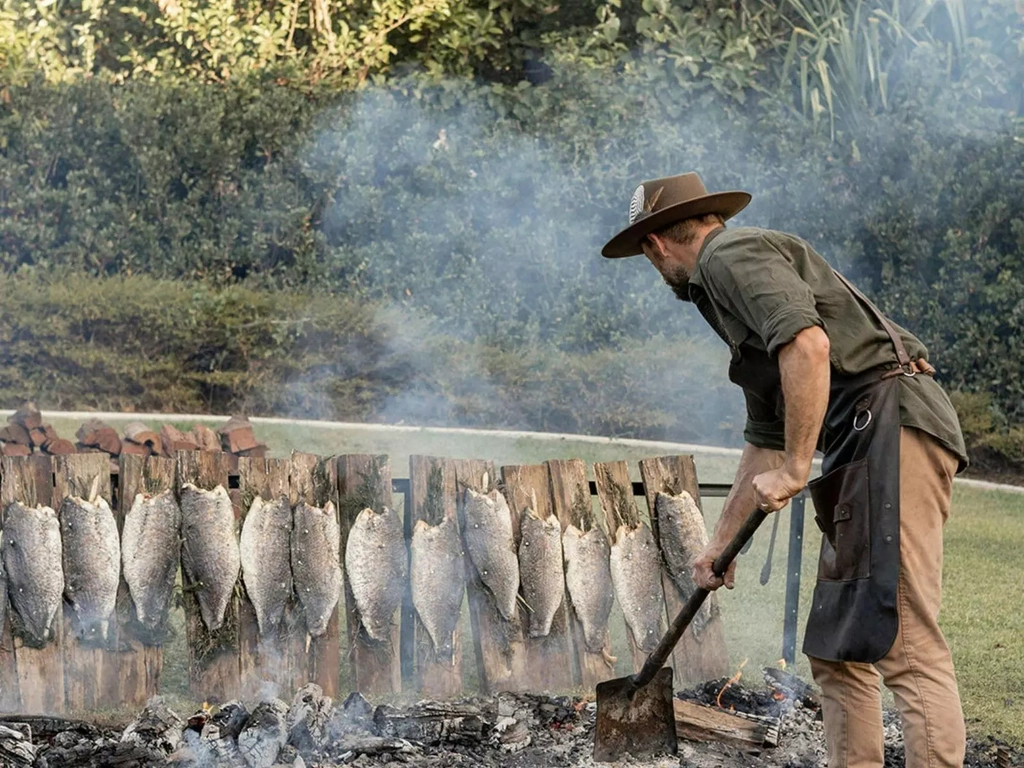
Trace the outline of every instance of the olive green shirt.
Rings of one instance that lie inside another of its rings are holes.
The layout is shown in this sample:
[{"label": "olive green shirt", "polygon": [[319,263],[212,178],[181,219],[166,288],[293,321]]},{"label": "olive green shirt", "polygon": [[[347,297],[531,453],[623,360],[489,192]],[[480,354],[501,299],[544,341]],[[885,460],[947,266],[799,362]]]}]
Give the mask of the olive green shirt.
[{"label": "olive green shirt", "polygon": [[[855,375],[872,368],[897,368],[898,364],[892,340],[867,306],[842,283],[830,265],[802,239],[782,232],[750,227],[716,229],[705,238],[689,286],[689,298],[734,352],[729,378],[743,386],[747,406],[746,441],[755,446],[779,450],[785,449],[785,420],[776,353],[802,330],[814,326],[822,327],[829,337],[831,369],[838,375]],[[945,392],[931,376],[920,374],[912,377],[900,376],[900,424],[929,433],[960,459],[960,470],[967,466],[966,450],[956,413]],[[924,343],[894,323],[912,360],[928,357]]]}]

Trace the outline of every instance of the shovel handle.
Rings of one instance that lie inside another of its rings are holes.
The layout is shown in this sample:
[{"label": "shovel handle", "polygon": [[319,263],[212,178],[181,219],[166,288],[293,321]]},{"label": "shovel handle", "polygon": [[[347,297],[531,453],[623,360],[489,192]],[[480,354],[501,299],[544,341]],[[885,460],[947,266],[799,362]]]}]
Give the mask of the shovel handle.
[{"label": "shovel handle", "polygon": [[[649,683],[663,666],[677,643],[710,593],[711,591],[697,587],[678,614],[654,651],[650,654],[641,670],[630,679],[635,689],[641,688]],[[767,512],[757,509],[746,520],[743,525],[712,565],[712,570],[717,576],[721,577],[746,543],[767,517]]]}]

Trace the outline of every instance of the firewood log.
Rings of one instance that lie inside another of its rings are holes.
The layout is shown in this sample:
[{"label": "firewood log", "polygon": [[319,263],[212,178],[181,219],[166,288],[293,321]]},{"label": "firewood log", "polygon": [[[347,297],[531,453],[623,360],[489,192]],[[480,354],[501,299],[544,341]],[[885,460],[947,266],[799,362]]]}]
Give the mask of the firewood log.
[{"label": "firewood log", "polygon": [[29,401],[24,403],[15,413],[8,417],[8,422],[12,424],[18,424],[28,429],[39,428],[42,424],[42,415],[34,403]]},{"label": "firewood log", "polygon": [[124,433],[124,438],[122,445],[126,442],[147,446],[152,454],[160,454],[162,451],[161,439],[159,434],[154,431],[149,429],[146,425],[140,422],[131,422],[125,426]]},{"label": "firewood log", "polygon": [[97,419],[91,419],[83,424],[76,433],[76,437],[82,445],[98,448],[113,456],[118,456],[121,452],[121,442],[115,429]]},{"label": "firewood log", "polygon": [[222,448],[226,451],[237,454],[243,451],[255,448],[259,444],[255,437],[252,425],[246,417],[232,416],[227,423],[220,427],[217,431],[220,436]]},{"label": "firewood log", "polygon": [[200,450],[204,451],[221,452],[222,448],[217,434],[210,428],[201,424],[195,424],[191,433]]},{"label": "firewood log", "polygon": [[71,441],[61,438],[57,438],[52,440],[48,440],[42,447],[44,452],[51,455],[64,455],[77,453],[76,447]]},{"label": "firewood log", "polygon": [[20,444],[30,446],[31,444],[31,438],[28,430],[19,424],[12,423],[0,430],[0,441]]},{"label": "firewood log", "polygon": [[2,449],[2,455],[10,457],[31,455],[32,451],[31,447],[29,446],[18,443],[4,443]]},{"label": "firewood log", "polygon": [[160,436],[164,455],[172,458],[178,450],[191,451],[196,450],[200,447],[191,433],[187,434],[182,432],[172,425],[166,423],[162,425]]}]

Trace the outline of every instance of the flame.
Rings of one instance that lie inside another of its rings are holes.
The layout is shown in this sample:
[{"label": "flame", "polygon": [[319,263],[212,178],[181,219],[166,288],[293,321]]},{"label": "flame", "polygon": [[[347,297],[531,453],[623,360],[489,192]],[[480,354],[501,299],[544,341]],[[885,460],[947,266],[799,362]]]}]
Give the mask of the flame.
[{"label": "flame", "polygon": [[720,708],[724,708],[721,702],[721,698],[723,694],[728,688],[741,679],[742,675],[742,669],[747,663],[749,659],[745,658],[741,663],[737,671],[723,686],[716,696],[716,705]]},{"label": "flame", "polygon": [[784,659],[779,659],[777,663],[778,668],[782,670],[786,670],[787,666],[786,660],[783,658]]},{"label": "flame", "polygon": [[775,691],[772,695],[774,700],[778,701],[782,701],[786,699],[786,695],[779,691]]}]

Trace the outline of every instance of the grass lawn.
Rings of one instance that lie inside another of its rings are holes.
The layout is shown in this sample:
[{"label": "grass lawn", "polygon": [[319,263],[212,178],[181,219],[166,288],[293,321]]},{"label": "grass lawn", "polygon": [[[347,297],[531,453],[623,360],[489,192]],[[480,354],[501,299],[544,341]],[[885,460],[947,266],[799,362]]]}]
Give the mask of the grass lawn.
[{"label": "grass lawn", "polygon": [[[1024,745],[1024,614],[1019,607],[1024,596],[1024,494],[980,490],[958,485],[954,493],[952,516],[946,530],[945,591],[941,623],[954,655],[965,711],[972,734],[999,736]],[[429,429],[396,431],[257,423],[257,434],[280,457],[296,449],[328,455],[346,453],[385,453],[391,456],[394,477],[407,476],[409,454],[492,459],[498,464],[534,463],[553,458],[579,458],[589,461],[628,460],[634,479],[638,479],[637,459],[673,453],[663,445],[646,446],[605,440],[545,440],[497,435],[455,434]],[[760,665],[775,663],[781,656],[785,573],[790,517],[787,509],[780,520],[771,580],[763,588],[758,580],[767,552],[771,520],[757,535],[749,552],[740,559],[736,590],[719,594],[733,666],[748,658],[746,669],[756,681]],[[805,524],[798,649],[813,586],[819,535],[809,503]],[[703,482],[729,482],[736,464],[735,454],[697,453],[698,478]],[[169,693],[181,693],[185,684],[181,638],[168,647],[165,686]],[[613,652],[619,656],[619,672],[627,673],[625,626],[619,613],[612,617]],[[705,499],[704,509],[710,529],[720,513],[721,500]],[[72,436],[81,419],[50,420],[62,435]],[[467,685],[474,684],[475,665],[468,656],[464,667]],[[798,656],[797,672],[809,679],[808,663]],[[467,621],[464,648],[472,654]]]}]

